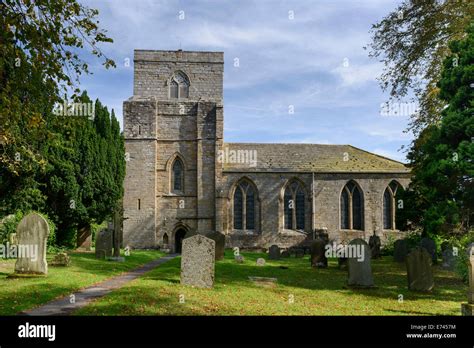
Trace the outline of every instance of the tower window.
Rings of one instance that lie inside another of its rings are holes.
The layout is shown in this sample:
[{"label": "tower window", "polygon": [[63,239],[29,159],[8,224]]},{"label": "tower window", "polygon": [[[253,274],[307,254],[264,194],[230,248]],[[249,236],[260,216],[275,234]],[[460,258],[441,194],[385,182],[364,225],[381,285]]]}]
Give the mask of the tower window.
[{"label": "tower window", "polygon": [[170,81],[170,98],[174,99],[179,98],[181,99],[190,97],[189,96],[189,88],[190,84],[188,78],[182,71],[175,72]]},{"label": "tower window", "polygon": [[171,182],[172,192],[177,193],[182,193],[184,190],[184,167],[183,163],[180,158],[176,158],[176,159],[173,164],[172,169]]}]

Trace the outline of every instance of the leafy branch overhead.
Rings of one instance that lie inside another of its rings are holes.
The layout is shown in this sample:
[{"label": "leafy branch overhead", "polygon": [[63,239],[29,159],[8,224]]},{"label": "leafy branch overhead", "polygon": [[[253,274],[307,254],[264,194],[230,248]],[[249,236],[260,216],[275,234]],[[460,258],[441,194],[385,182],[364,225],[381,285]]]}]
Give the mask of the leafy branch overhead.
[{"label": "leafy branch overhead", "polygon": [[79,95],[78,80],[82,73],[89,74],[89,67],[82,55],[87,52],[101,59],[106,68],[115,67],[114,61],[106,57],[99,46],[103,43],[111,43],[113,40],[107,36],[105,31],[98,26],[98,11],[81,5],[75,0],[58,0],[54,1],[40,0],[2,0],[0,4],[1,13],[0,22],[0,114],[2,127],[0,131],[0,164],[14,175],[20,176],[25,173],[35,171],[37,167],[44,170],[45,164],[38,146],[51,137],[46,126],[54,104],[62,101],[62,97],[73,89],[73,94],[70,99],[75,100]]},{"label": "leafy branch overhead", "polygon": [[428,125],[438,122],[444,104],[438,97],[439,89],[436,84],[440,77],[443,61],[450,53],[448,43],[453,40],[459,40],[466,36],[465,30],[472,20],[474,9],[473,1],[451,0],[444,1],[434,0],[405,0],[401,5],[372,27],[372,41],[370,45],[370,56],[380,59],[384,64],[384,70],[379,79],[382,88],[390,93],[391,99],[410,98],[419,103],[419,112],[412,116],[410,128],[416,135]]}]

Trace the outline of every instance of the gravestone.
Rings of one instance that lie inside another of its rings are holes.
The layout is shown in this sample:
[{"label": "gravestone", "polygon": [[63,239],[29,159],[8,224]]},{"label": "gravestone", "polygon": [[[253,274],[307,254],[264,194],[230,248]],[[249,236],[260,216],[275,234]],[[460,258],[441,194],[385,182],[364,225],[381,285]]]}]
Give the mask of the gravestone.
[{"label": "gravestone", "polygon": [[181,262],[181,284],[203,288],[209,288],[213,287],[215,271],[215,241],[202,235],[196,235],[183,240]]},{"label": "gravestone", "polygon": [[326,242],[322,239],[317,238],[312,244],[310,250],[310,259],[311,265],[312,267],[321,268],[327,268],[328,264],[328,261],[325,254],[326,250],[325,245],[326,247]]},{"label": "gravestone", "polygon": [[234,258],[235,262],[238,263],[243,263],[245,259],[243,256],[244,255],[235,255]]},{"label": "gravestone", "polygon": [[299,248],[297,249],[296,249],[295,253],[295,257],[298,258],[303,258],[304,256],[304,249],[300,248]]},{"label": "gravestone", "polygon": [[406,260],[407,270],[408,286],[409,290],[423,292],[428,292],[432,290],[434,286],[434,281],[432,269],[432,260],[431,256],[426,249],[422,248],[416,248],[408,254]]},{"label": "gravestone", "polygon": [[448,270],[454,270],[456,263],[456,256],[455,256],[453,251],[453,247],[450,246],[443,249],[442,254],[442,263],[441,267]]},{"label": "gravestone", "polygon": [[371,267],[371,262],[370,249],[368,245],[365,240],[358,238],[350,242],[347,250],[353,250],[352,255],[347,255],[348,257],[347,263],[348,267],[348,285],[358,287],[373,287],[374,285]]},{"label": "gravestone", "polygon": [[205,236],[215,241],[215,261],[224,259],[225,247],[225,235],[217,231],[215,231]]},{"label": "gravestone", "polygon": [[380,258],[381,254],[381,242],[380,237],[374,234],[369,238],[369,245],[371,252],[371,258],[374,259]]},{"label": "gravestone", "polygon": [[15,273],[28,274],[41,274],[46,275],[48,271],[48,265],[46,259],[47,240],[49,235],[49,227],[47,222],[41,215],[34,213],[30,213],[21,220],[16,230],[16,237],[18,244],[27,253],[17,254],[18,259],[15,264]]},{"label": "gravestone", "polygon": [[462,314],[462,315],[467,316],[474,316],[474,249],[471,244],[471,248],[467,251],[469,251],[468,258],[468,278],[469,282],[468,297],[468,303],[463,303],[461,308]]},{"label": "gravestone", "polygon": [[265,266],[265,259],[261,258],[258,258],[256,261],[257,266]]},{"label": "gravestone", "polygon": [[432,261],[435,265],[437,262],[436,244],[434,240],[424,237],[426,238],[422,238],[420,244],[421,247],[426,249],[431,256],[432,260]]},{"label": "gravestone", "polygon": [[269,249],[269,259],[272,260],[276,260],[280,259],[280,248],[276,245],[272,245]]},{"label": "gravestone", "polygon": [[96,235],[95,250],[95,257],[98,259],[104,259],[108,257],[112,256],[113,244],[113,230],[107,229],[103,229]]},{"label": "gravestone", "polygon": [[285,251],[282,251],[280,256],[282,257],[280,258],[289,258],[290,256],[290,254],[288,250],[284,250]]},{"label": "gravestone", "polygon": [[346,268],[348,265],[348,260],[347,258],[339,257],[338,260],[338,268],[341,269]]},{"label": "gravestone", "polygon": [[65,252],[59,252],[61,253],[56,254],[53,259],[51,263],[52,266],[61,266],[66,267],[70,265],[71,260],[67,253]]},{"label": "gravestone", "polygon": [[408,243],[405,239],[401,239],[394,242],[394,258],[396,262],[405,262],[406,258],[408,254]]}]

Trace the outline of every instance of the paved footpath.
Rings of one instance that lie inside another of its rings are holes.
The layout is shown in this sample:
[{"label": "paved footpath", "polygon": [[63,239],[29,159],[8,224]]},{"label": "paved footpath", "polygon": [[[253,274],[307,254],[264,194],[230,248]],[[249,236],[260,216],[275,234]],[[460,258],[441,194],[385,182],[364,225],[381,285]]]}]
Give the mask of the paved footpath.
[{"label": "paved footpath", "polygon": [[75,299],[74,303],[71,303],[71,295],[68,295],[59,299],[54,300],[46,304],[33,309],[22,312],[20,315],[47,316],[52,315],[68,315],[79,308],[83,307],[95,299],[102,297],[114,290],[118,289],[127,283],[135,279],[158,266],[178,256],[178,254],[170,254],[150,262],[136,269],[115,277],[109,279],[97,284],[73,293]]}]

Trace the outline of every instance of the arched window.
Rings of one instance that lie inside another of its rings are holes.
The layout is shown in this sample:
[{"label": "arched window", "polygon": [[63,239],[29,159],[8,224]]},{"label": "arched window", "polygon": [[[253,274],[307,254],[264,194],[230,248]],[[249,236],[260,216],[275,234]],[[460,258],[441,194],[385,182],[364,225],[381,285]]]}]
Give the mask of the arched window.
[{"label": "arched window", "polygon": [[165,233],[163,237],[163,245],[164,247],[168,247],[169,239],[168,235]]},{"label": "arched window", "polygon": [[285,229],[300,230],[304,230],[305,226],[305,194],[304,189],[301,184],[297,181],[292,181],[286,186],[284,194],[284,225]]},{"label": "arched window", "polygon": [[234,192],[233,205],[234,229],[247,230],[256,230],[256,192],[254,186],[246,180],[242,180],[236,187]]},{"label": "arched window", "polygon": [[363,194],[358,185],[353,181],[349,181],[345,186],[342,191],[340,200],[341,222],[341,228],[345,229],[364,230],[364,205]]},{"label": "arched window", "polygon": [[396,181],[392,181],[387,187],[384,192],[383,201],[383,229],[396,229],[396,221],[395,217],[396,209],[396,196],[399,186],[399,185]]},{"label": "arched window", "polygon": [[172,166],[171,184],[172,192],[179,193],[183,193],[184,191],[184,167],[183,163],[180,158],[176,158]]},{"label": "arched window", "polygon": [[189,87],[190,85],[188,77],[182,72],[177,70],[171,78],[170,83],[170,98],[188,98],[189,96]]}]

